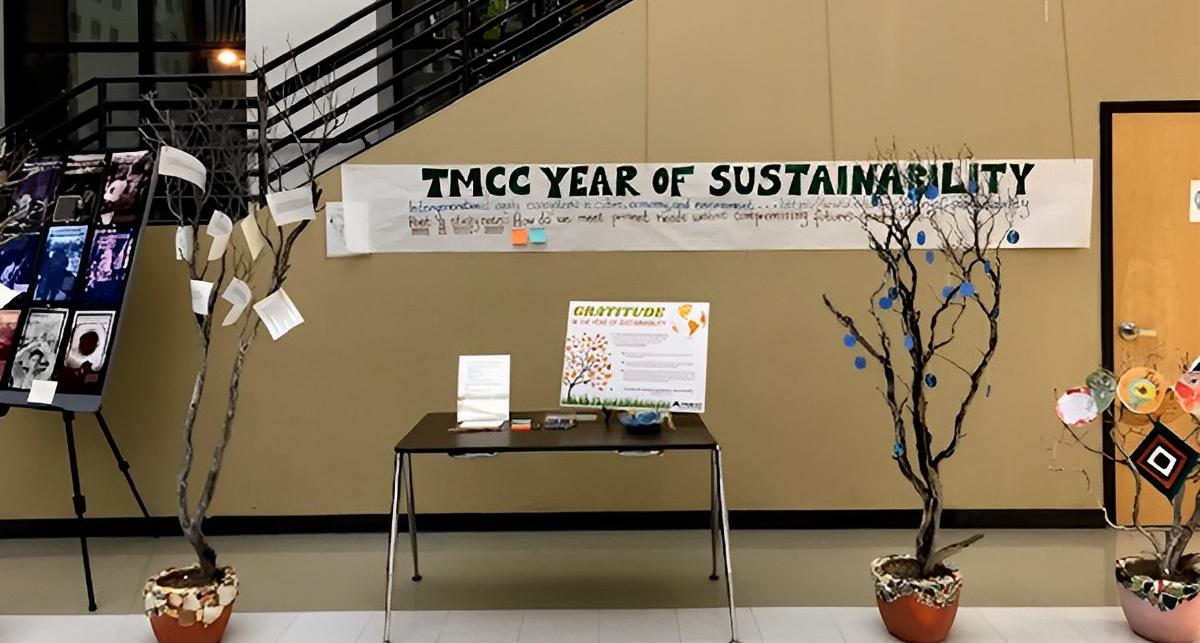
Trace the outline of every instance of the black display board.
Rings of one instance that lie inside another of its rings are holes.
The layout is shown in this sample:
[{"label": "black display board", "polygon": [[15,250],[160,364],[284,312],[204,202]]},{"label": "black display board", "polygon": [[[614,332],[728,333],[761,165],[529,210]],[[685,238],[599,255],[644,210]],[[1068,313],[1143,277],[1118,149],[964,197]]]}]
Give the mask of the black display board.
[{"label": "black display board", "polygon": [[29,388],[34,380],[56,380],[57,390],[50,408],[82,412],[98,411],[114,356],[126,297],[157,177],[153,153],[139,151],[38,158],[27,163],[11,196],[2,234],[9,240],[0,246],[0,284],[21,293],[0,311],[0,405],[28,405]]}]

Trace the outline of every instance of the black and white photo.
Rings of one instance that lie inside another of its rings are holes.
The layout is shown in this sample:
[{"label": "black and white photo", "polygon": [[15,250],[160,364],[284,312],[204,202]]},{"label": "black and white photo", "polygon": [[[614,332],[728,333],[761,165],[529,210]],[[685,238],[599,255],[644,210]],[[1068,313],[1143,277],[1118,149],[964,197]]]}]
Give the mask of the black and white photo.
[{"label": "black and white photo", "polygon": [[38,228],[46,219],[62,172],[62,162],[56,159],[35,159],[26,164],[23,169],[23,177],[12,193],[8,213],[9,225],[22,229]]},{"label": "black and white photo", "polygon": [[27,292],[34,275],[34,266],[41,237],[35,232],[28,232],[15,236],[0,246],[0,283],[9,288],[18,292]]},{"label": "black and white photo", "polygon": [[30,311],[12,365],[9,384],[11,388],[28,390],[34,380],[47,380],[52,378],[54,365],[58,354],[67,320],[67,311],[60,309],[35,309]]},{"label": "black and white photo", "polygon": [[153,174],[152,155],[147,151],[133,152],[113,153],[110,162],[98,221],[103,225],[133,223],[139,220],[145,207],[150,184]]},{"label": "black and white photo", "polygon": [[64,165],[51,218],[54,223],[87,223],[95,213],[104,189],[106,173],[105,155],[101,154],[77,155],[69,157]]},{"label": "black and white photo", "polygon": [[78,311],[75,315],[62,366],[57,375],[59,386],[58,390],[66,392],[91,392],[99,387],[105,366],[115,311]]},{"label": "black and white photo", "polygon": [[114,304],[119,301],[129,274],[133,249],[132,232],[121,230],[103,229],[96,232],[91,244],[82,301],[91,304]]}]

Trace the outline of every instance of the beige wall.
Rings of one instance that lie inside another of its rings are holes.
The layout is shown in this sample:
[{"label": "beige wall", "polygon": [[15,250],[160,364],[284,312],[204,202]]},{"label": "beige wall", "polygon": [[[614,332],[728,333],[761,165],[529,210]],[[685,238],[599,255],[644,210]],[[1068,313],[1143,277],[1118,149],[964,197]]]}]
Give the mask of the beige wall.
[{"label": "beige wall", "polygon": [[[908,507],[914,499],[889,460],[891,442],[871,376],[854,371],[838,330],[819,305],[822,292],[850,302],[863,301],[879,274],[869,257],[859,252],[787,252],[384,255],[326,261],[319,228],[303,239],[288,290],[308,321],[278,344],[265,340],[252,354],[238,427],[215,510],[222,514],[319,514],[384,512],[388,502],[391,445],[426,410],[451,408],[457,354],[511,352],[516,407],[550,407],[555,401],[566,301],[575,298],[711,300],[713,307],[707,420],[727,450],[730,503],[737,509]],[[638,0],[596,26],[354,161],[368,163],[693,161],[862,158],[893,136],[903,146],[970,144],[980,157],[1097,157],[1099,100],[1200,98],[1200,1],[1162,0],[1149,12],[1142,0],[1075,0],[1055,1],[842,0],[811,0]],[[1092,250],[1017,251],[1008,258],[1001,344],[990,378],[995,393],[974,407],[969,436],[946,470],[949,503],[960,508],[1089,507],[1095,503],[1076,476],[1049,472],[1046,448],[1055,431],[1051,390],[1074,382],[1099,362],[1099,252]],[[171,230],[155,229],[146,237],[108,404],[108,415],[154,513],[171,514],[178,432],[194,357],[184,276],[171,259]],[[698,454],[635,462],[608,455],[508,456],[480,463],[418,458],[417,483],[425,512],[697,508],[706,505],[707,468]],[[66,516],[71,510],[62,432],[52,418],[17,410],[0,422],[0,518]],[[80,428],[83,473],[93,515],[129,515],[133,506],[89,418]],[[1098,481],[1099,462],[1076,453],[1061,464],[1086,467]],[[338,197],[337,173],[324,183],[331,198]]]}]

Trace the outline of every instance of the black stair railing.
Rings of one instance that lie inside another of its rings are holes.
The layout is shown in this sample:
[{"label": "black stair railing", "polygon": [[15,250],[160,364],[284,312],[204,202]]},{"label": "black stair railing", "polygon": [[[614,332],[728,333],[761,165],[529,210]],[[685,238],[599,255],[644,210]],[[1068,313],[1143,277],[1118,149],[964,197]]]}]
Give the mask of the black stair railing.
[{"label": "black stair railing", "polygon": [[[286,184],[293,171],[316,158],[323,170],[415,123],[590,25],[631,0],[508,0],[500,11],[493,0],[427,0],[387,18],[394,0],[376,0],[248,73],[143,75],[93,78],[67,91],[0,131],[0,141],[19,137],[33,141],[42,152],[63,154],[129,149],[141,146],[140,129],[157,124],[157,117],[146,97],[152,94],[158,110],[189,109],[188,91],[221,97],[216,106],[229,126],[247,131],[247,147],[257,186]],[[300,139],[271,136],[285,117],[297,115],[337,91],[336,116],[359,116],[322,141],[307,141],[321,123],[305,123],[296,129]],[[325,42],[345,40],[344,34],[366,20],[375,21],[371,30],[312,62],[299,62]],[[295,151],[281,164],[268,168],[266,156],[293,145]],[[378,107],[361,117],[362,107],[374,98]],[[260,116],[260,105],[275,105]],[[282,109],[280,98],[290,97]]]}]

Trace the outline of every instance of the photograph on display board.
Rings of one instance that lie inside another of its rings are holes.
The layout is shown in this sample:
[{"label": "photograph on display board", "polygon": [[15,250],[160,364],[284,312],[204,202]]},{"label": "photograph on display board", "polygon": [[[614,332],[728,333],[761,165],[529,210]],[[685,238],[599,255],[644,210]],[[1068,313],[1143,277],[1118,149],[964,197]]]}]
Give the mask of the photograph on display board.
[{"label": "photograph on display board", "polygon": [[51,218],[52,223],[88,223],[96,211],[104,187],[106,174],[105,155],[104,154],[70,156],[64,165]]},{"label": "photograph on display board", "polygon": [[25,164],[23,171],[23,177],[14,189],[10,201],[8,216],[11,226],[15,224],[19,229],[37,229],[47,218],[47,214],[51,207],[52,200],[62,169],[60,160],[54,159],[37,159]]},{"label": "photograph on display board", "polygon": [[0,283],[9,288],[18,292],[27,292],[34,274],[34,266],[40,241],[40,235],[35,232],[27,232],[11,238],[0,246]]},{"label": "photograph on display board", "polygon": [[152,156],[148,151],[135,152],[113,153],[110,162],[98,221],[102,225],[134,223],[139,220],[145,208],[145,201],[153,174]]},{"label": "photograph on display board", "polygon": [[82,298],[83,303],[113,305],[119,301],[131,267],[133,251],[133,233],[125,230],[98,230],[92,241]]},{"label": "photograph on display board", "polygon": [[35,288],[34,299],[41,301],[66,301],[70,299],[78,279],[88,226],[65,226],[49,228],[38,269],[38,276]]},{"label": "photograph on display board", "polygon": [[10,387],[24,390],[29,389],[33,381],[51,379],[67,320],[67,311],[62,309],[35,309],[30,311],[13,360],[9,381]]},{"label": "photograph on display board", "polygon": [[57,376],[59,391],[76,393],[94,390],[98,391],[104,369],[107,362],[106,358],[115,315],[113,311],[80,311],[75,314],[74,321],[62,366]]},{"label": "photograph on display board", "polygon": [[15,349],[16,341],[16,330],[20,317],[21,311],[17,310],[0,310],[0,372],[3,372],[12,356]]}]

